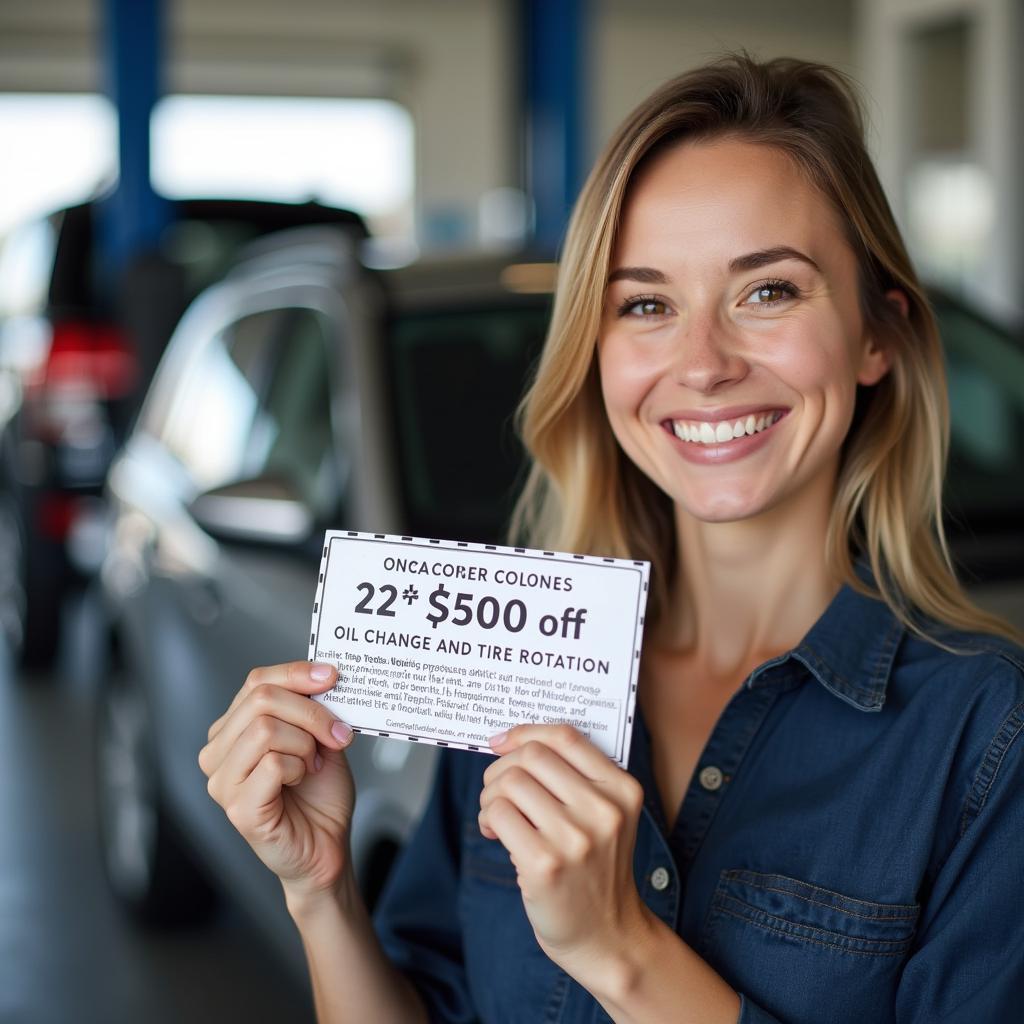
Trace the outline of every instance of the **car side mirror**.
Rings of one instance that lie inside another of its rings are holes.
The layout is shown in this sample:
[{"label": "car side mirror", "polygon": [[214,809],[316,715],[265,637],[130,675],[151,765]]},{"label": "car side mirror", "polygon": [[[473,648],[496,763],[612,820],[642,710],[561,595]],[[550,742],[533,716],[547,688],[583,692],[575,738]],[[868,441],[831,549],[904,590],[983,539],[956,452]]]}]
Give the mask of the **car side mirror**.
[{"label": "car side mirror", "polygon": [[263,543],[281,546],[299,545],[308,540],[313,533],[315,516],[289,480],[276,476],[235,482],[212,489],[197,496],[188,508],[197,524],[213,537],[223,540]]}]

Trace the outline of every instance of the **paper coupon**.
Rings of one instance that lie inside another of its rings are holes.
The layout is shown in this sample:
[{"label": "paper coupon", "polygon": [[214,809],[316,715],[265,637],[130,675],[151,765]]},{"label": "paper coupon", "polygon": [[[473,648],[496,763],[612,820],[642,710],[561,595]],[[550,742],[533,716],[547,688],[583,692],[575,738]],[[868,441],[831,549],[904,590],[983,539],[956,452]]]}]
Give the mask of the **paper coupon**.
[{"label": "paper coupon", "polygon": [[487,752],[489,737],[521,723],[570,723],[624,769],[628,762],[650,567],[648,562],[462,542],[349,532],[327,531],[313,609],[309,660],[333,663],[340,669],[336,688],[315,697],[359,733]]}]

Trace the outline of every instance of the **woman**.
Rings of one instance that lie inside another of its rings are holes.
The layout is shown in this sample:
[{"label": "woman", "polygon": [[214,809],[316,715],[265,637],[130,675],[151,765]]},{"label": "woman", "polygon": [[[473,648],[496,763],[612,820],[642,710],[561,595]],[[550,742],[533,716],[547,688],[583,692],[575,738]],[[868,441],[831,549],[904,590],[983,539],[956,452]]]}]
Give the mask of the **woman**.
[{"label": "woman", "polygon": [[840,74],[819,64],[727,57],[668,83],[635,111],[608,145],[583,190],[569,227],[548,341],[521,420],[535,466],[517,513],[517,533],[536,546],[651,559],[653,582],[630,768],[624,773],[569,727],[521,726],[492,741],[497,760],[446,750],[424,818],[393,873],[372,926],[352,880],[345,839],[355,795],[342,752],[352,734],[307,695],[334,685],[335,669],[298,663],[253,670],[199,757],[214,797],[281,882],[307,951],[321,1021],[929,1022],[1011,1020],[1023,990],[1024,656],[1006,626],[971,605],[952,576],[941,530],[940,500],[948,421],[941,352],[935,325],[866,152],[855,94]]}]

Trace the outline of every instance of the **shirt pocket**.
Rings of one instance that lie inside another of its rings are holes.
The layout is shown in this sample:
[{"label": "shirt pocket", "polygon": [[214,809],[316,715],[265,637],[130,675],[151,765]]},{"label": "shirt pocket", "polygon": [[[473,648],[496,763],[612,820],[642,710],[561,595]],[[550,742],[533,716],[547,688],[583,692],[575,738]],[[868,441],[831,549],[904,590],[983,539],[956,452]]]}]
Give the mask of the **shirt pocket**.
[{"label": "shirt pocket", "polygon": [[920,909],[918,904],[885,903],[848,895],[785,875],[744,870],[722,870],[701,933],[699,952],[732,984],[776,1015],[794,1021],[839,1022],[872,1020],[881,1024],[892,1019],[896,985],[913,939]]}]

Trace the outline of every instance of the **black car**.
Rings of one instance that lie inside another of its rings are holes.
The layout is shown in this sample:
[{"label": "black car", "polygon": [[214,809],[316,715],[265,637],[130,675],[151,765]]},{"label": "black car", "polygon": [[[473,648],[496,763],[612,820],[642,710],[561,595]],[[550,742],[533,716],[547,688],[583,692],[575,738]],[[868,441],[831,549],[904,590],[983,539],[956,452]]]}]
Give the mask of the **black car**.
[{"label": "black car", "polygon": [[172,328],[190,299],[224,272],[240,246],[263,234],[298,225],[328,223],[364,239],[368,233],[362,219],[352,212],[318,205],[228,200],[183,200],[169,203],[171,219],[157,250],[134,263],[118,295],[110,295],[100,278],[99,215],[102,198],[64,209],[13,231],[0,257],[6,287],[0,293],[0,518],[0,624],[11,648],[26,666],[46,666],[54,657],[62,597],[68,585],[91,560],[86,547],[101,510],[97,499],[112,458],[124,437]]}]

